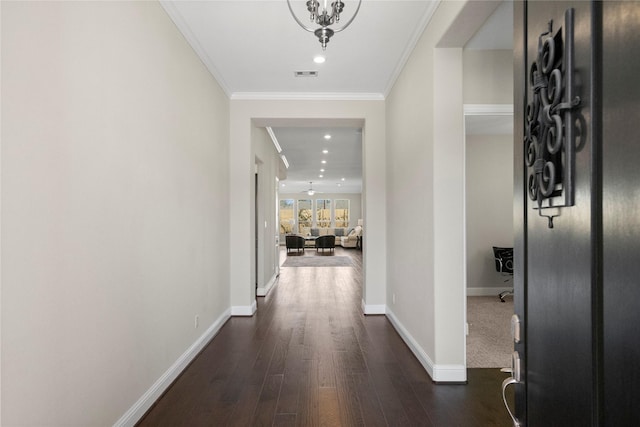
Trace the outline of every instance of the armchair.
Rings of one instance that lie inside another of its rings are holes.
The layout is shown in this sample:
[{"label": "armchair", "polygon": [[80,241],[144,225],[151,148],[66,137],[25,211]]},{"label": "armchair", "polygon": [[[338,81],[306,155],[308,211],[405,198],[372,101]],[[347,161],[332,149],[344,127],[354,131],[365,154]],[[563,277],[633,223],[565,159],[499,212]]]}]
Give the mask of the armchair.
[{"label": "armchair", "polygon": [[304,254],[305,241],[304,237],[296,235],[286,235],[285,237],[286,241],[286,245],[287,253],[288,254],[290,250],[296,250],[296,252],[302,251]]},{"label": "armchair", "polygon": [[324,253],[324,249],[328,249],[331,251],[329,252],[334,251],[335,247],[335,236],[333,235],[324,235],[316,238],[315,241],[316,251],[318,251],[318,249],[322,249]]}]

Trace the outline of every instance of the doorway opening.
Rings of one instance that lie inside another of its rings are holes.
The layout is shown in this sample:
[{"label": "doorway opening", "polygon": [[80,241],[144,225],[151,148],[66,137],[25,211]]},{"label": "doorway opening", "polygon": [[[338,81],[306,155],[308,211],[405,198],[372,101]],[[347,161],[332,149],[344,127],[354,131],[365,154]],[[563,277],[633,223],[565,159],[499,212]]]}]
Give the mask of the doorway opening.
[{"label": "doorway opening", "polygon": [[[298,235],[305,238],[305,256],[315,253],[315,238],[325,235],[334,235],[334,248],[327,251],[323,250],[320,254],[344,260],[351,254],[342,250],[360,250],[358,265],[362,267],[362,239],[348,236],[357,227],[362,230],[364,213],[363,192],[363,134],[361,126],[353,126],[353,121],[346,123],[339,121],[333,122],[324,120],[322,125],[306,120],[304,124],[293,120],[285,126],[265,126],[265,130],[269,135],[282,162],[281,166],[284,171],[276,176],[275,202],[276,206],[276,250],[278,262],[275,275],[276,279],[287,258],[286,243],[287,235]],[[256,296],[264,296],[269,292],[257,284]],[[262,275],[260,263],[256,263],[257,276]],[[266,239],[258,245],[268,245],[272,242]],[[260,231],[256,227],[256,234],[260,239]],[[255,204],[262,203],[258,197]],[[364,283],[363,276],[358,281]],[[358,270],[362,276],[362,268]]]},{"label": "doorway opening", "polygon": [[504,302],[497,296],[502,292],[513,287],[512,277],[496,270],[493,247],[513,247],[513,109],[511,105],[477,106],[467,105],[465,109],[465,220],[466,260],[466,363],[468,368],[501,368],[509,366],[513,345],[510,333],[510,319],[513,313],[513,301],[511,297],[504,298]]}]

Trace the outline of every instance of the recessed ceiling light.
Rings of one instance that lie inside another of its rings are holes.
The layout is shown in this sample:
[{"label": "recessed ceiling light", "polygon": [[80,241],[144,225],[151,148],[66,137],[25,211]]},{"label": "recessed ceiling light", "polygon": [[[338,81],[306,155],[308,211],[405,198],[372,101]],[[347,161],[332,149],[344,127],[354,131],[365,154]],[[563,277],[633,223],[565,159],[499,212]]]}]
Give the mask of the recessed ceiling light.
[{"label": "recessed ceiling light", "polygon": [[323,56],[319,55],[314,57],[313,61],[318,64],[324,63],[326,60],[327,59]]},{"label": "recessed ceiling light", "polygon": [[327,151],[329,150],[326,149],[322,150],[323,155],[324,154],[327,154],[329,152]]},{"label": "recessed ceiling light", "polygon": [[320,169],[320,172],[325,172],[325,169]]},{"label": "recessed ceiling light", "polygon": [[325,136],[324,134],[324,139],[328,140],[331,139],[331,135],[327,134]]},{"label": "recessed ceiling light", "polygon": [[323,178],[323,175],[321,174],[320,173],[319,178]]},{"label": "recessed ceiling light", "polygon": [[343,178],[341,178],[342,181],[346,181],[345,180],[344,176]]},{"label": "recessed ceiling light", "polygon": [[341,187],[341,184],[339,183],[336,185],[339,187]]},{"label": "recessed ceiling light", "polygon": [[321,162],[322,164],[326,164],[327,163],[326,160],[322,160]]}]

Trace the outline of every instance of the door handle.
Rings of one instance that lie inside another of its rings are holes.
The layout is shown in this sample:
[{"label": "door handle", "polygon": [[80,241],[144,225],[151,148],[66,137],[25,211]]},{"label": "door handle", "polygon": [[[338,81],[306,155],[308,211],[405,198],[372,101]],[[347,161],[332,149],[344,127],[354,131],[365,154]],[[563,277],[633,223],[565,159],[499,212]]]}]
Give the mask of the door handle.
[{"label": "door handle", "polygon": [[502,393],[503,401],[509,415],[512,420],[514,427],[522,427],[522,425],[518,419],[514,415],[509,406],[507,402],[506,395],[506,390],[509,385],[521,384],[521,379],[520,360],[518,352],[514,351],[512,354],[512,363],[511,370],[512,376],[504,380],[502,384]]}]

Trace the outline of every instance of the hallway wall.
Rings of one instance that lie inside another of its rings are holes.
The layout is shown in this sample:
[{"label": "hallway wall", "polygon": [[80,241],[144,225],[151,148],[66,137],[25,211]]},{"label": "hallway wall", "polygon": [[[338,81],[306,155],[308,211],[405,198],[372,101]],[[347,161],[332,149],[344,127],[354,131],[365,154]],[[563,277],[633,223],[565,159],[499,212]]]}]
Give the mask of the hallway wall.
[{"label": "hallway wall", "polygon": [[[278,196],[278,189],[276,179],[279,175],[279,171],[284,165],[277,152],[268,133],[265,128],[252,127],[252,150],[254,154],[258,177],[258,195],[257,199],[258,205],[257,211],[258,239],[258,254],[257,271],[255,272],[254,281],[257,285],[257,296],[264,296],[274,284],[278,273],[277,269],[279,261],[279,247],[276,246],[279,229],[278,220],[276,216],[276,207]],[[256,212],[255,206],[251,209]]]},{"label": "hallway wall", "polygon": [[2,425],[112,425],[146,392],[171,368],[212,327],[227,318],[229,305],[229,220],[228,148],[229,100],[157,2],[2,2],[2,145],[1,149],[2,317]]},{"label": "hallway wall", "polygon": [[[462,138],[462,49],[436,49],[438,43],[463,7],[465,2],[442,2],[420,40],[387,99],[387,141],[388,193],[387,208],[390,224],[405,224],[388,234],[388,280],[387,295],[388,315],[400,329],[435,381],[465,381],[463,335],[463,309],[461,263],[456,262],[457,252],[442,246],[447,241],[462,248],[462,221],[456,226],[456,219],[461,213],[460,199],[452,204],[438,198],[447,197],[445,192],[456,197],[456,188],[460,186],[464,174],[458,172],[455,155],[463,141],[443,139],[436,133],[438,109],[450,107],[436,104],[439,86],[452,89],[448,95],[455,102],[459,102],[460,137]],[[454,159],[439,157],[447,149]],[[438,65],[449,61],[453,66],[443,68]],[[459,52],[446,52],[440,57],[439,50]],[[452,114],[449,119],[458,119],[457,114]],[[447,268],[453,260],[454,269]],[[454,79],[445,82],[443,78]]]},{"label": "hallway wall", "polygon": [[500,2],[467,2],[441,2],[387,98],[386,104],[387,142],[387,207],[389,224],[406,224],[388,235],[387,258],[387,315],[435,381],[448,382],[466,382],[465,349],[465,277],[464,190],[463,47],[498,6]]},{"label": "hallway wall", "polygon": [[[469,295],[493,295],[512,287],[513,283],[495,270],[495,264],[491,246],[513,247],[513,130],[499,126],[493,130],[490,125],[479,126],[476,120],[476,134],[470,134],[468,128],[466,136],[466,239],[467,291]],[[463,49],[463,99],[465,104],[495,105],[506,106],[513,105],[513,50],[477,50]],[[492,123],[496,116],[485,116],[487,123]],[[466,120],[478,119],[478,116],[467,116]]]},{"label": "hallway wall", "polygon": [[467,282],[468,292],[498,294],[500,290],[512,287],[512,280],[496,272],[492,246],[513,247],[513,134],[500,134],[498,135],[466,135],[466,194]]},{"label": "hallway wall", "polygon": [[479,50],[463,49],[463,104],[513,104],[513,50]]}]

